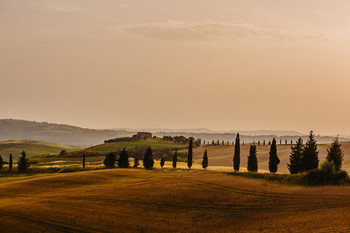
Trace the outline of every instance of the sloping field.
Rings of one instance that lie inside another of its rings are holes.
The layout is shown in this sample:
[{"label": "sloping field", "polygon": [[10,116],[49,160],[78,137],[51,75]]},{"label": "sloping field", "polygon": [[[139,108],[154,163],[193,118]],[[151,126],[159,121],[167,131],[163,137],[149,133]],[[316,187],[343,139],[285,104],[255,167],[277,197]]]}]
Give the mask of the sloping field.
[{"label": "sloping field", "polygon": [[0,220],[1,232],[350,232],[350,187],[311,187],[283,186],[258,180],[205,171],[164,170],[148,171],[141,169],[115,169],[52,175],[22,179],[0,181]]},{"label": "sloping field", "polygon": [[155,139],[145,139],[147,140],[131,141],[108,143],[99,145],[88,148],[86,150],[94,152],[105,153],[107,153],[113,151],[121,151],[125,147],[127,150],[134,149],[137,147],[146,147],[151,146],[152,149],[160,149],[165,148],[176,149],[174,148],[182,149],[187,148],[187,145],[174,143],[175,142],[157,140]]},{"label": "sloping field", "polygon": [[2,155],[6,160],[7,161],[9,155],[11,152],[15,160],[19,157],[21,153],[24,149],[28,157],[38,155],[50,154],[52,155],[59,154],[61,150],[66,149],[64,150],[71,151],[76,150],[82,147],[73,147],[59,144],[50,142],[31,140],[12,140],[8,141],[0,142],[0,155]]},{"label": "sloping field", "polygon": [[[224,166],[233,167],[234,146],[206,146],[194,149],[194,158],[196,163],[201,163],[205,148],[208,152],[209,162],[209,166]],[[281,162],[278,168],[278,172],[289,173],[289,171],[286,164],[289,163],[290,145],[277,145],[278,155]],[[268,171],[268,167],[269,155],[270,146],[257,146],[257,153],[259,170],[263,170]],[[344,152],[343,169],[350,173],[350,143],[345,143],[341,145]],[[247,165],[247,159],[249,152],[249,145],[244,145],[246,146],[241,146],[241,167],[246,169]],[[319,154],[320,163],[322,163],[327,155],[327,148],[329,148],[330,144],[323,144],[318,147],[320,153]]]}]

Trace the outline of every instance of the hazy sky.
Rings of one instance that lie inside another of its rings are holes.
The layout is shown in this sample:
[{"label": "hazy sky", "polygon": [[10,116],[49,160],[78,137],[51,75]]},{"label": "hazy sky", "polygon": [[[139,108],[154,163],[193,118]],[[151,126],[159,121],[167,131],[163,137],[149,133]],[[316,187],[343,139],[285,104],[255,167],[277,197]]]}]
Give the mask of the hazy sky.
[{"label": "hazy sky", "polygon": [[303,1],[283,0],[119,0],[0,0],[0,118],[13,118],[71,124],[86,127],[101,128],[124,127],[190,128],[201,127],[222,130],[290,129],[305,132],[311,129],[320,134],[350,134],[350,1],[308,0]]}]

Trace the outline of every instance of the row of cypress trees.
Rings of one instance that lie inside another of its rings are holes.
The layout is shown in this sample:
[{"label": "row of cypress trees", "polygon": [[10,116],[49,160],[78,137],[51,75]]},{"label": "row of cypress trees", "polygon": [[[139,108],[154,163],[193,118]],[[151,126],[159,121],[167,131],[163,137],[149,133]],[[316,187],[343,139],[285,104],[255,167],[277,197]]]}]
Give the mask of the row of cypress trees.
[{"label": "row of cypress trees", "polygon": [[[27,158],[25,150],[21,152],[21,157],[20,157],[18,162],[17,163],[17,167],[18,171],[23,172],[29,167],[29,163]],[[13,161],[12,154],[10,154],[9,157],[9,171],[12,171],[13,165]],[[5,163],[1,155],[0,157],[0,169],[2,169]]]}]

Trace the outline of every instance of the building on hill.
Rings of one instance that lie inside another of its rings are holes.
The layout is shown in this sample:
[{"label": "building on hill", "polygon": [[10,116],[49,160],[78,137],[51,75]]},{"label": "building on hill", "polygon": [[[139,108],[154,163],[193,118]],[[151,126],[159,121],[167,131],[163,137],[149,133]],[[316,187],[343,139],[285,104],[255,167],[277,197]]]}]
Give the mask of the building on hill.
[{"label": "building on hill", "polygon": [[147,138],[152,138],[152,133],[146,132],[138,132],[137,134],[132,137],[135,137],[144,139]]}]

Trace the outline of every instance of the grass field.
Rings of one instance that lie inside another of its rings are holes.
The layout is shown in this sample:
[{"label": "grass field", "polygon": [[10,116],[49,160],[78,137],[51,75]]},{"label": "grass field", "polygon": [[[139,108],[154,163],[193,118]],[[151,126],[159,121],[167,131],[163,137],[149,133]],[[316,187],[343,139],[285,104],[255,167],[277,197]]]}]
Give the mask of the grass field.
[{"label": "grass field", "polygon": [[0,182],[0,220],[1,232],[350,232],[350,187],[305,187],[280,185],[259,180],[227,175],[223,173],[193,170],[156,170],[150,171],[142,169],[113,169],[61,174],[53,174],[30,177],[22,177]]},{"label": "grass field", "polygon": [[[209,166],[224,166],[232,168],[233,164],[234,146],[205,146],[198,148],[194,149],[194,158],[197,163],[201,163],[205,148],[208,150]],[[277,148],[280,161],[280,165],[278,167],[278,172],[285,173],[289,173],[289,171],[286,164],[289,163],[290,145],[278,145]],[[270,146],[257,146],[257,152],[259,171],[269,171],[268,167],[269,155]],[[344,153],[343,169],[350,173],[350,143],[345,143],[341,145]],[[244,145],[246,146],[241,146],[241,166],[244,170],[247,166],[247,159],[249,152],[249,145]],[[318,146],[319,152],[319,159],[321,164],[323,162],[327,154],[327,148],[329,148],[331,144],[323,144]]]},{"label": "grass field", "polygon": [[165,141],[154,139],[146,139],[146,140],[118,142],[112,143],[103,144],[91,147],[86,149],[86,150],[94,152],[103,153],[107,153],[113,151],[120,151],[125,147],[127,150],[134,149],[137,147],[146,147],[151,146],[152,149],[160,149],[165,148],[176,149],[174,148],[182,149],[187,148],[188,145],[181,144],[177,144],[173,142]]},{"label": "grass field", "polygon": [[52,155],[59,154],[61,150],[66,149],[64,150],[71,151],[81,149],[81,147],[76,147],[68,146],[50,142],[31,140],[12,140],[8,141],[0,142],[0,154],[7,162],[9,154],[12,153],[14,159],[17,160],[17,159],[20,155],[20,153],[24,150],[26,151],[27,157],[38,155],[48,154]]}]

